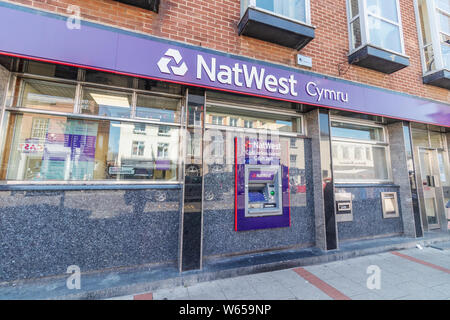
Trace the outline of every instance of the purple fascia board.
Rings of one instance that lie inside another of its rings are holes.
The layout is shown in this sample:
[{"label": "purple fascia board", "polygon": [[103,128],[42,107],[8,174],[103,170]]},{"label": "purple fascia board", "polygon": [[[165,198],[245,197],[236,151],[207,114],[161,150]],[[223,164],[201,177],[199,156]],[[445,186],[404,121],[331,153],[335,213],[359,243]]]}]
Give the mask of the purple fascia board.
[{"label": "purple fascia board", "polygon": [[6,3],[0,2],[0,53],[10,55],[119,73],[219,90],[344,110],[432,124],[450,127],[450,104],[421,98],[380,88],[372,87],[264,62],[222,53],[207,49],[160,39],[153,37],[88,22],[82,21],[80,29],[71,29],[67,27],[67,17],[43,12]]}]

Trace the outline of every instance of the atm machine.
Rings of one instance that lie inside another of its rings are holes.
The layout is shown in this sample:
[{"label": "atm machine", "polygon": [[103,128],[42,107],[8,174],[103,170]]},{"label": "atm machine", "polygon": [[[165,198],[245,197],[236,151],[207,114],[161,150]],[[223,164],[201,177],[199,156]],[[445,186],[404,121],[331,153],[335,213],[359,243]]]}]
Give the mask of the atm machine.
[{"label": "atm machine", "polygon": [[235,142],[235,231],[242,231],[286,227],[290,227],[290,202],[289,179],[289,170],[287,164],[282,163],[281,158],[281,153],[285,152],[283,159],[288,158],[288,147],[281,148],[281,143],[278,141],[251,139],[240,140],[236,137]]},{"label": "atm machine", "polygon": [[281,172],[281,166],[245,165],[245,216],[250,217],[274,215],[282,215],[282,195]]}]

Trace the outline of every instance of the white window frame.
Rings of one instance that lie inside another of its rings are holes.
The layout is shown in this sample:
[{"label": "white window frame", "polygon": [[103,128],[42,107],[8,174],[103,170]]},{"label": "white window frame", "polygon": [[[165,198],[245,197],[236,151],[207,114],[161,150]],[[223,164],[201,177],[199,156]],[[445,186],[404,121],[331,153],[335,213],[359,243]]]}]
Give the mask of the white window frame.
[{"label": "white window frame", "polygon": [[307,21],[303,21],[296,19],[291,18],[284,15],[273,12],[256,6],[256,0],[241,0],[241,17],[244,15],[248,7],[250,7],[258,10],[264,12],[268,13],[275,16],[281,17],[285,19],[289,20],[306,25],[311,26],[311,15],[310,4],[310,0],[304,0],[305,2],[305,20]]},{"label": "white window frame", "polygon": [[435,69],[428,71],[427,72],[424,50],[423,36],[421,28],[419,11],[418,0],[414,0],[414,5],[417,24],[418,36],[419,36],[420,54],[421,58],[423,75],[427,75],[443,70],[450,70],[444,66],[442,51],[440,44],[440,33],[450,36],[450,34],[445,33],[441,28],[440,24],[440,20],[438,18],[438,11],[450,16],[450,12],[447,12],[437,7],[435,0],[425,0],[429,17],[428,21],[430,29],[431,35],[431,44],[433,51],[435,62]]},{"label": "white window frame", "polygon": [[[132,142],[132,150],[131,155],[134,156],[139,157],[143,157],[145,152],[145,143],[144,141],[134,140]],[[134,152],[134,146],[136,142],[136,155]],[[142,154],[140,154],[140,151],[142,151]],[[142,146],[142,149],[139,147]]]},{"label": "white window frame", "polygon": [[[157,158],[160,159],[165,159],[169,158],[169,143],[163,142],[159,142],[157,146]],[[160,154],[160,150],[162,151]]]},{"label": "white window frame", "polygon": [[[366,0],[358,0],[358,4],[359,12],[355,17],[351,18],[351,11],[350,0],[346,0],[347,8],[347,21],[348,29],[349,51],[349,55],[357,51],[363,47],[369,45],[382,50],[405,56],[405,52],[403,32],[400,5],[399,0],[395,0],[397,9],[397,16],[398,22],[393,21],[389,19],[373,14],[368,12]],[[399,28],[401,52],[394,51],[390,49],[384,48],[377,45],[371,43],[369,29],[368,24],[369,16],[373,16],[375,18],[391,24],[395,25]],[[351,23],[359,17],[360,19],[361,41],[361,46],[352,49],[352,36]],[[390,1],[388,0],[382,0],[385,1]]]},{"label": "white window frame", "polygon": [[[368,146],[372,147],[373,146],[381,147],[385,148],[386,160],[388,179],[372,179],[368,180],[358,179],[335,179],[335,182],[341,184],[370,184],[372,183],[377,184],[381,184],[385,183],[389,184],[393,183],[393,175],[391,162],[390,147],[388,132],[386,126],[374,123],[371,121],[359,120],[345,118],[345,117],[334,116],[330,118],[330,126],[332,122],[337,122],[349,124],[358,125],[369,127],[378,128],[382,129],[383,135],[383,141],[369,140],[365,140],[332,136],[330,129],[330,133],[331,145],[333,148],[333,142],[338,142],[351,143],[359,145],[365,148]],[[373,157],[372,152],[370,157]],[[366,160],[369,157],[365,156]]]}]

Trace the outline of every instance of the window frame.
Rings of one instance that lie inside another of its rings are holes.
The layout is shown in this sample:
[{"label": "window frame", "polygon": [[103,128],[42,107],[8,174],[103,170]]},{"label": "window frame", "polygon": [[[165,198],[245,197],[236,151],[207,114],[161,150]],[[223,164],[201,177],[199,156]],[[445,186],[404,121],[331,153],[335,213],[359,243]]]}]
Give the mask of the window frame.
[{"label": "window frame", "polygon": [[[393,21],[391,20],[368,12],[366,0],[358,0],[358,13],[355,17],[351,18],[351,0],[346,0],[347,24],[348,29],[349,51],[349,55],[355,52],[368,45],[372,46],[379,49],[390,52],[400,55],[405,56],[405,49],[403,31],[401,15],[400,5],[399,0],[395,0],[397,9],[397,16],[398,22]],[[369,15],[384,22],[398,26],[399,31],[401,52],[399,52],[386,48],[381,47],[375,44],[371,43],[370,38],[370,34],[368,25]],[[351,23],[358,18],[360,19],[361,45],[352,49],[352,34]]]},{"label": "window frame", "polygon": [[[55,77],[15,71],[10,72],[7,95],[2,107],[2,113],[28,114],[54,116],[61,116],[73,119],[102,121],[102,120],[144,124],[159,126],[169,126],[178,129],[178,139],[180,140],[182,136],[182,123],[181,123],[185,100],[182,94],[149,91],[136,88],[138,78],[133,77],[134,83],[132,88],[114,86],[84,81],[84,73],[86,69],[78,68],[78,75],[76,80]],[[75,97],[72,112],[67,112],[21,107],[23,84],[18,85],[19,78],[45,81],[57,84],[69,84],[76,86]],[[86,114],[81,114],[82,87],[92,89],[105,90],[120,94],[132,94],[132,99],[130,117],[126,118]],[[101,180],[45,180],[41,181],[23,180],[0,180],[0,185],[177,185],[183,183],[183,149],[180,144],[178,152],[177,167],[177,179],[173,180],[134,180],[130,179],[126,180],[105,179]],[[143,94],[149,96],[170,98],[178,100],[178,108],[179,114],[177,122],[164,122],[143,118],[136,117],[135,113],[137,98],[137,94]],[[13,98],[17,93],[17,103],[13,104]],[[3,130],[2,126],[7,124],[0,122],[0,129]],[[4,152],[2,148],[0,152]]]},{"label": "window frame", "polygon": [[447,68],[444,64],[443,56],[440,44],[440,34],[442,33],[450,37],[450,35],[442,31],[438,17],[438,11],[450,17],[450,12],[447,12],[437,6],[435,0],[424,0],[425,2],[428,13],[428,23],[430,28],[431,38],[431,44],[426,44],[427,47],[431,45],[433,51],[435,64],[435,68],[427,72],[424,50],[425,45],[423,42],[423,37],[421,25],[420,21],[419,6],[418,0],[414,0],[414,5],[416,21],[418,21],[417,26],[418,36],[419,38],[420,54],[421,59],[423,76],[424,76],[443,70],[450,70],[450,66]]},{"label": "window frame", "polygon": [[256,0],[241,0],[240,3],[241,11],[240,18],[244,15],[246,10],[250,7],[257,10],[285,19],[293,21],[297,23],[304,24],[302,25],[312,26],[311,21],[311,19],[310,0],[304,0],[305,2],[305,21],[302,21],[297,19],[291,18],[281,14],[262,8],[258,7],[256,4]]},{"label": "window frame", "polygon": [[205,128],[208,129],[215,128],[221,130],[226,130],[248,132],[255,132],[266,131],[266,129],[252,128],[248,128],[244,126],[244,121],[249,120],[254,122],[259,120],[257,117],[251,118],[244,116],[237,117],[232,115],[233,110],[252,111],[258,110],[258,114],[268,116],[273,116],[275,117],[280,115],[289,116],[296,118],[297,126],[300,126],[301,130],[292,132],[280,131],[276,134],[280,136],[299,137],[304,137],[307,135],[304,116],[303,114],[294,111],[290,112],[286,110],[274,108],[270,109],[245,103],[237,104],[226,101],[226,102],[212,98],[210,99],[207,98],[205,112],[205,114],[208,114],[208,108],[211,106],[222,108],[224,117],[225,119],[227,116],[237,118],[238,122],[242,120],[242,126],[232,126],[228,124],[216,125],[211,123],[205,123]]},{"label": "window frame", "polygon": [[[135,140],[133,140],[132,143],[132,149],[131,156],[134,157],[144,157],[145,149],[145,141]],[[136,154],[134,154],[135,145],[136,143]],[[139,153],[142,151],[142,154]],[[142,147],[142,148],[139,147],[143,146]]]},{"label": "window frame", "polygon": [[[386,161],[386,166],[388,178],[386,179],[370,179],[366,180],[358,179],[338,179],[334,178],[336,184],[393,184],[393,178],[390,152],[388,131],[386,126],[369,121],[362,120],[356,119],[350,119],[343,117],[336,116],[332,116],[330,119],[330,130],[331,154],[333,154],[333,142],[338,142],[351,143],[359,145],[364,147],[368,146],[373,147],[381,147],[385,149]],[[336,137],[332,135],[331,130],[331,122],[338,122],[348,124],[365,126],[368,127],[381,128],[383,132],[383,141],[370,140],[356,139]],[[334,176],[334,167],[332,167],[333,173]],[[366,152],[365,147],[363,152]],[[372,155],[373,158],[373,152]]]}]

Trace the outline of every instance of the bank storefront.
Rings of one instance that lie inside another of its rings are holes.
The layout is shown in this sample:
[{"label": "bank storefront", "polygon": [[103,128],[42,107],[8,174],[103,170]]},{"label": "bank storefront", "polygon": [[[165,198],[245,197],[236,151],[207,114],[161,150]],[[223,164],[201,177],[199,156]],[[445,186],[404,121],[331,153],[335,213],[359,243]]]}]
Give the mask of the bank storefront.
[{"label": "bank storefront", "polygon": [[147,265],[168,265],[183,271],[201,268],[205,261],[222,257],[272,250],[316,247],[323,250],[338,249],[340,242],[391,236],[421,237],[428,231],[448,231],[446,204],[450,199],[449,147],[450,105],[321,75],[85,22],[76,30],[68,29],[63,17],[2,3],[0,7],[0,78],[1,82],[0,209],[2,238],[1,281],[64,274],[68,265],[77,265],[84,271]]}]

